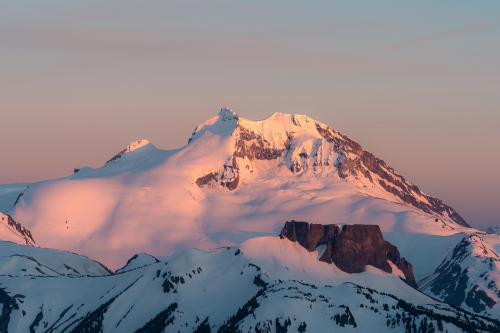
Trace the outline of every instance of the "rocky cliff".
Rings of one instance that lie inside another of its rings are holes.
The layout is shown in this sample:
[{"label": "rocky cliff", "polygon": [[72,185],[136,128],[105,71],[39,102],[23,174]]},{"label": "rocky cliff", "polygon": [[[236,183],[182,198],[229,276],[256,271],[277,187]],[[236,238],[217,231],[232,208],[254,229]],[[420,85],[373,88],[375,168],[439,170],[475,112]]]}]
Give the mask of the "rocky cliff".
[{"label": "rocky cliff", "polygon": [[7,232],[7,235],[2,235],[3,240],[10,240],[24,244],[33,246],[35,245],[35,241],[30,230],[25,227],[20,223],[13,219],[11,215],[0,211],[0,223],[3,227],[3,230]]},{"label": "rocky cliff", "polygon": [[332,224],[328,225],[312,224],[305,222],[290,221],[292,222],[286,222],[280,234],[280,238],[286,238],[292,241],[297,242],[310,251],[315,251],[320,245],[326,246],[319,260],[329,263],[333,263],[339,268],[348,273],[359,273],[364,271],[366,265],[371,265],[389,273],[393,273],[393,269],[388,261],[392,262],[404,275],[406,282],[416,287],[416,284],[412,266],[406,259],[401,257],[399,251],[395,246],[384,240],[379,226],[375,225],[345,225],[341,226]]}]

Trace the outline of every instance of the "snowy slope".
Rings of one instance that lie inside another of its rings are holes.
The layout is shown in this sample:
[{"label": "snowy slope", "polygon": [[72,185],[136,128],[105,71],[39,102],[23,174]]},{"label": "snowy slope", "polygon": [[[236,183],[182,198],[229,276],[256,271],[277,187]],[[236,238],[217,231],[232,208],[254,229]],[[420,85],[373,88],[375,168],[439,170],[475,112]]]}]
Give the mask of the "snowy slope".
[{"label": "snowy slope", "polygon": [[84,276],[105,276],[110,274],[110,271],[104,266],[98,262],[83,256],[58,250],[46,249],[24,246],[8,242],[0,242],[0,275],[8,275],[12,277],[35,277]]},{"label": "snowy slope", "polygon": [[465,236],[461,240],[435,270],[435,272],[421,281],[421,289],[426,292],[452,305],[461,307],[470,311],[499,318],[500,314],[500,257],[491,244],[500,244],[500,236],[496,235],[473,234]]},{"label": "snowy slope", "polygon": [[495,234],[499,235],[500,233],[500,226],[498,225],[494,225],[496,226],[491,226],[487,228],[486,233],[491,234]]},{"label": "snowy slope", "polygon": [[228,109],[222,109],[219,115],[197,126],[188,145],[173,151],[161,151],[146,140],[136,140],[98,169],[85,168],[68,177],[29,185],[15,205],[6,211],[30,231],[38,245],[59,248],[91,256],[115,268],[120,266],[135,253],[144,252],[160,255],[171,253],[177,247],[211,247],[236,244],[255,235],[274,235],[283,221],[294,219],[320,223],[378,223],[384,232],[399,231],[418,234],[449,235],[468,229],[453,209],[424,194],[381,161],[361,149],[358,144],[323,124],[305,116],[276,113],[266,120],[252,121],[240,117]]},{"label": "snowy slope", "polygon": [[6,211],[12,209],[29,186],[28,184],[8,184],[0,186],[0,211]]},{"label": "snowy slope", "polygon": [[161,260],[151,255],[145,253],[141,253],[135,255],[129,259],[125,265],[121,268],[115,271],[115,273],[123,273],[129,271],[134,270],[153,264],[157,263]]},{"label": "snowy slope", "polygon": [[9,214],[4,213],[0,211],[0,239],[2,240],[15,242],[28,245],[34,245],[35,241],[32,236],[31,231],[26,228],[21,224],[13,219]]},{"label": "snowy slope", "polygon": [[[189,250],[179,252],[161,261],[121,273],[96,277],[78,276],[51,276],[37,277],[0,275],[1,329],[10,332],[230,332],[319,332],[327,330],[369,332],[406,332],[408,327],[438,331],[459,332],[474,330],[481,332],[493,332],[499,329],[500,322],[479,317],[451,307],[425,296],[401,281],[398,277],[371,267],[361,274],[345,274],[333,265],[318,261],[317,256],[294,243],[274,237],[252,239],[243,243],[241,248],[223,248],[211,251]],[[44,255],[45,249],[28,249]]]},{"label": "snowy slope", "polygon": [[[469,227],[456,211],[438,199],[429,196],[351,139],[328,126],[307,116],[276,113],[264,120],[254,121],[242,117],[224,107],[219,114],[197,126],[186,145],[175,150],[161,150],[146,140],[133,141],[99,168],[80,168],[68,177],[31,184],[0,185],[0,209],[32,234],[32,244],[75,252],[97,259],[113,269],[120,267],[136,253],[150,253],[158,259],[182,249],[199,248],[205,249],[223,246],[239,246],[247,240],[259,236],[276,236],[286,220],[300,220],[323,224],[375,224],[380,226],[386,238],[400,249],[402,255],[412,263],[417,281],[431,276],[463,238],[479,232]],[[139,256],[120,271],[141,271],[143,266],[154,262],[150,256]],[[16,233],[4,227],[0,234],[0,239],[23,243],[30,238]],[[498,243],[492,238],[483,237],[484,243],[498,251]],[[494,307],[479,312],[498,318],[498,309]],[[473,260],[463,264],[475,268]],[[472,279],[480,279],[480,275],[470,275]]]}]

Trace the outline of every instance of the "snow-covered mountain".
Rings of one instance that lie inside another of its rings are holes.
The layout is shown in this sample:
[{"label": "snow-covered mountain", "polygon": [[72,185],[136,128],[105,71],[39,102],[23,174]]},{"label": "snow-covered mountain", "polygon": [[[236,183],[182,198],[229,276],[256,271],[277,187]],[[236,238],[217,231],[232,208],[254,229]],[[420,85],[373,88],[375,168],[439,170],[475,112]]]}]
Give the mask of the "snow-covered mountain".
[{"label": "snow-covered mountain", "polygon": [[35,242],[32,235],[30,231],[22,225],[14,220],[10,215],[2,212],[0,212],[0,221],[2,240],[12,241],[14,242],[23,243],[27,245],[34,245]]},{"label": "snow-covered mountain", "polygon": [[[12,257],[21,254],[41,260],[40,264],[46,266],[58,263],[72,268],[64,273],[50,274],[32,272],[30,260],[20,260],[10,265],[15,274],[0,275],[1,332],[320,332],[328,330],[370,332],[497,332],[500,328],[500,322],[478,316],[442,303],[421,293],[402,281],[398,273],[388,273],[368,265],[363,273],[351,274],[342,271],[333,264],[320,261],[318,251],[309,251],[299,243],[277,237],[258,237],[243,242],[238,248],[230,247],[213,250],[186,250],[160,260],[142,257],[140,266],[110,274],[88,259],[49,250],[5,243],[0,245]],[[92,275],[74,274],[76,270],[83,271],[81,265],[87,265]]]},{"label": "snow-covered mountain", "polygon": [[[276,239],[285,221],[297,220],[326,225],[379,225],[383,235],[411,265],[417,288],[436,298],[474,313],[500,319],[498,286],[500,282],[497,261],[500,244],[500,236],[484,234],[470,227],[455,210],[438,199],[426,194],[380,159],[365,150],[356,142],[325,124],[307,116],[275,113],[265,120],[251,121],[224,107],[218,115],[197,126],[185,146],[172,150],[161,150],[147,140],[133,141],[99,168],[77,168],[71,176],[29,184],[0,185],[0,208],[6,221],[0,231],[0,239],[75,252],[95,259],[114,269],[129,263],[114,275],[102,277],[103,281],[115,281],[101,286],[111,288],[121,276],[136,277],[165,263],[193,248],[210,249],[226,246],[255,254],[258,249],[249,249],[247,245],[259,243],[264,250],[260,259],[244,257],[253,265],[265,266],[267,252],[285,257],[298,246],[282,246],[290,241]],[[198,320],[201,326],[208,316],[209,327],[220,329],[232,315],[245,320],[243,332],[256,327],[277,327],[278,323],[298,329],[301,324],[277,315],[310,305],[279,292],[270,296],[258,295],[259,304],[269,302],[262,309],[279,305],[276,311],[267,310],[271,316],[244,317],[233,307],[216,318],[201,310]],[[356,276],[368,276],[369,272],[348,274],[348,283],[328,291],[319,288],[317,292],[326,297],[357,298],[351,291],[358,290],[351,282],[372,290],[386,302],[387,292],[415,307],[431,304],[454,313],[456,319],[460,310],[449,308],[439,301],[430,299],[401,281],[387,289],[371,278],[362,283],[352,282]],[[284,284],[277,287],[292,290],[303,282],[315,286],[335,284],[345,272],[330,276],[321,282],[311,282],[309,272],[288,269],[303,263],[302,255],[280,268],[279,275]],[[77,314],[73,310],[66,312],[74,319],[100,303],[103,290],[96,287],[96,298]],[[182,306],[177,297],[175,302],[163,303],[165,321]],[[467,284],[443,286],[442,281],[453,280],[458,266]],[[104,307],[95,316],[106,322],[108,315],[116,326],[119,319]],[[240,270],[243,281],[247,276],[252,283],[233,286],[251,291],[254,278]],[[231,305],[242,306],[255,295],[246,295]],[[320,275],[324,262],[317,264],[306,266]],[[460,319],[469,322],[483,319],[460,313]],[[477,238],[488,250],[480,255],[476,249]],[[142,311],[142,322],[158,308]],[[283,296],[298,307],[292,310],[283,303]],[[199,258],[218,257],[220,251],[213,251]],[[384,282],[391,278],[377,270],[377,274]],[[415,295],[425,298],[425,302],[413,303]],[[459,288],[464,288],[466,296],[455,295]],[[122,287],[127,288],[134,280],[124,280]],[[343,264],[332,255],[333,266]],[[268,285],[283,283],[272,277]],[[350,317],[343,307],[340,318]],[[175,303],[176,309],[169,312],[169,306]],[[268,249],[266,243],[281,250]],[[387,245],[382,250],[395,252]],[[349,304],[349,312],[357,318],[352,308]],[[383,265],[381,272],[392,270]],[[265,271],[271,277],[276,271]],[[96,279],[80,277],[87,282]]]},{"label": "snow-covered mountain", "polygon": [[493,247],[499,248],[500,242],[499,237],[491,237],[481,234],[473,234],[466,236],[461,240],[436,269],[434,273],[421,281],[421,290],[450,304],[478,313],[499,317],[500,311],[500,276],[498,272],[500,268],[500,257]]},{"label": "snow-covered mountain", "polygon": [[496,225],[495,226],[491,226],[487,228],[486,233],[491,234],[500,234],[500,226]]},{"label": "snow-covered mountain", "polygon": [[384,232],[402,230],[407,232],[449,236],[468,227],[456,211],[439,200],[425,194],[382,161],[366,151],[346,136],[307,116],[276,113],[263,121],[253,121],[240,117],[225,107],[217,116],[197,126],[186,147],[171,151],[160,150],[146,140],[134,141],[98,169],[80,168],[72,176],[17,187],[18,194],[11,185],[0,186],[0,208],[30,232],[37,245],[63,249],[91,256],[113,267],[121,265],[135,253],[144,252],[159,255],[169,254],[177,247],[213,247],[236,244],[255,235],[275,235],[283,220],[305,220],[317,223],[379,224]]},{"label": "snow-covered mountain", "polygon": [[86,277],[104,276],[108,275],[112,272],[103,265],[96,261],[83,256],[63,251],[51,249],[46,249],[24,246],[9,242],[0,241],[0,276],[19,277],[59,277],[63,276],[76,277],[88,276]]}]

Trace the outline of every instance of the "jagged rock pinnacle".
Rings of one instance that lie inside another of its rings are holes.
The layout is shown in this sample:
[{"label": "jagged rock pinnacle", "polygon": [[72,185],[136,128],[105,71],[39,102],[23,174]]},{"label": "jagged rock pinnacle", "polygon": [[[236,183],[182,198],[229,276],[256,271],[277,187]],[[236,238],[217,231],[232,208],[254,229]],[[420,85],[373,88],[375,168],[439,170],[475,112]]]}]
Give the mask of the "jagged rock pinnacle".
[{"label": "jagged rock pinnacle", "polygon": [[232,111],[229,107],[224,106],[220,109],[219,114],[219,116],[222,121],[225,121],[238,120],[238,116],[236,112]]}]

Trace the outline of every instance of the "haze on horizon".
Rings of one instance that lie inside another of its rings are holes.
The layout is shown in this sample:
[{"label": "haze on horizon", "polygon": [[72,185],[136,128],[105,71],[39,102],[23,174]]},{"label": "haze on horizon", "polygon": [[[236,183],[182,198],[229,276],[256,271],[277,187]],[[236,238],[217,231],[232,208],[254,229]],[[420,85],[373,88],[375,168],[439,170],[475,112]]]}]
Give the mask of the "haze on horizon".
[{"label": "haze on horizon", "polygon": [[500,3],[492,1],[455,1],[399,3],[387,1],[367,1],[351,2],[321,1],[310,3],[283,1],[278,2],[192,1],[77,1],[67,3],[27,0],[0,3],[0,144],[1,162],[0,183],[25,182],[69,175],[75,167],[87,165],[97,167],[134,139],[147,138],[162,149],[183,146],[196,125],[215,114],[222,105],[227,105],[243,116],[252,119],[264,118],[275,112],[307,114],[347,134],[429,193],[452,205],[474,226],[482,227],[500,223],[497,205],[500,194],[500,42]]}]

